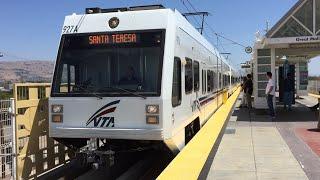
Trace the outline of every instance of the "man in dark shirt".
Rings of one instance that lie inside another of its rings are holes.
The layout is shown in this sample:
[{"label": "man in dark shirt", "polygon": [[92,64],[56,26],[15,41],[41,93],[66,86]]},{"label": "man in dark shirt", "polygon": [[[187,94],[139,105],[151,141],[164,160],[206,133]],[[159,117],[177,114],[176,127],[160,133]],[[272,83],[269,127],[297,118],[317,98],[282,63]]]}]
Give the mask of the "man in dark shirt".
[{"label": "man in dark shirt", "polygon": [[290,73],[288,73],[287,76],[284,81],[284,109],[286,109],[288,105],[288,110],[291,111],[291,108],[294,95],[293,92],[294,94],[294,81]]},{"label": "man in dark shirt", "polygon": [[251,74],[248,74],[247,77],[247,81],[245,83],[244,88],[245,86],[246,99],[248,108],[251,109],[252,107],[252,101],[251,97],[253,92],[253,85],[252,78]]},{"label": "man in dark shirt", "polygon": [[243,108],[241,107],[245,107],[247,103],[246,102],[246,93],[245,84],[247,80],[247,79],[246,75],[244,78],[243,76],[243,81],[241,85],[243,93],[241,94],[243,94],[240,107]]}]

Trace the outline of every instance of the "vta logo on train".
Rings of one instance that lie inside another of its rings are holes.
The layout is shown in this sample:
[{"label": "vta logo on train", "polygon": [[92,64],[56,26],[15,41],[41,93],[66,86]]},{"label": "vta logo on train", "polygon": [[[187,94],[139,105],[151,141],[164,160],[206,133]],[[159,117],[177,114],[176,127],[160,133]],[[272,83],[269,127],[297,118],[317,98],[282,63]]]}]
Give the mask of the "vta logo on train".
[{"label": "vta logo on train", "polygon": [[118,100],[109,103],[102,107],[91,116],[87,122],[86,125],[87,126],[92,123],[94,127],[114,127],[115,122],[114,121],[114,117],[107,116],[109,115],[109,114],[114,112],[116,110],[116,106],[113,106],[119,104],[120,100]]}]

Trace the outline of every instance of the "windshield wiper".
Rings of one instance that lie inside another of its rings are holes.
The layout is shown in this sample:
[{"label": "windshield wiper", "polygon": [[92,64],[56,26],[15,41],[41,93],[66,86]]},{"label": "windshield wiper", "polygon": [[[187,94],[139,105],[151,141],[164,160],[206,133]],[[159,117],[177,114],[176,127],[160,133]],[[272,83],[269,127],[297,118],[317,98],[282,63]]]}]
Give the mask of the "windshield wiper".
[{"label": "windshield wiper", "polygon": [[135,96],[140,97],[144,99],[146,99],[146,97],[144,96],[131,91],[127,90],[126,89],[114,86],[108,86],[110,87],[105,87],[103,88],[108,88],[120,90],[124,92],[126,92]]},{"label": "windshield wiper", "polygon": [[80,85],[75,85],[75,87],[80,89],[84,91],[93,95],[99,99],[103,99],[103,97],[98,95],[96,92],[93,92],[85,88],[84,88]]}]

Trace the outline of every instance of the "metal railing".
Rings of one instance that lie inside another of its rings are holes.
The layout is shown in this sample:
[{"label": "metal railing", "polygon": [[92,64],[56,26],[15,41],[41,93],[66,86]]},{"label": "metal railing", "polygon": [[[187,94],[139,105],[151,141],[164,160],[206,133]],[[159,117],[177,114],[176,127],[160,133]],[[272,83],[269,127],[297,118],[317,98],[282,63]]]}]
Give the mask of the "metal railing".
[{"label": "metal railing", "polygon": [[15,171],[16,173],[15,166],[16,168],[15,161],[15,144],[14,121],[15,123],[14,116],[14,100],[12,99],[10,100],[0,100],[0,174],[0,179],[15,179]]}]

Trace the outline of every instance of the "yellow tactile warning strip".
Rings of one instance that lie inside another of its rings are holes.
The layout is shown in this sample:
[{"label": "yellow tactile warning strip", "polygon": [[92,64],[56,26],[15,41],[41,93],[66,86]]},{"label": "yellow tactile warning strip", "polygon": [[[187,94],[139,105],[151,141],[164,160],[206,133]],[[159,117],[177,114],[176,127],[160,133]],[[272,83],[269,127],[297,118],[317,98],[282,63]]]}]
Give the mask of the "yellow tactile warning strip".
[{"label": "yellow tactile warning strip", "polygon": [[208,121],[201,129],[196,135],[187,145],[173,160],[159,176],[157,179],[161,180],[174,179],[198,179],[198,177],[217,139],[232,108],[237,99],[240,92],[240,88],[238,88],[233,95],[229,98],[225,104],[220,107],[217,111]]},{"label": "yellow tactile warning strip", "polygon": [[310,96],[320,99],[320,95],[315,94],[311,93],[309,93],[309,97]]}]

